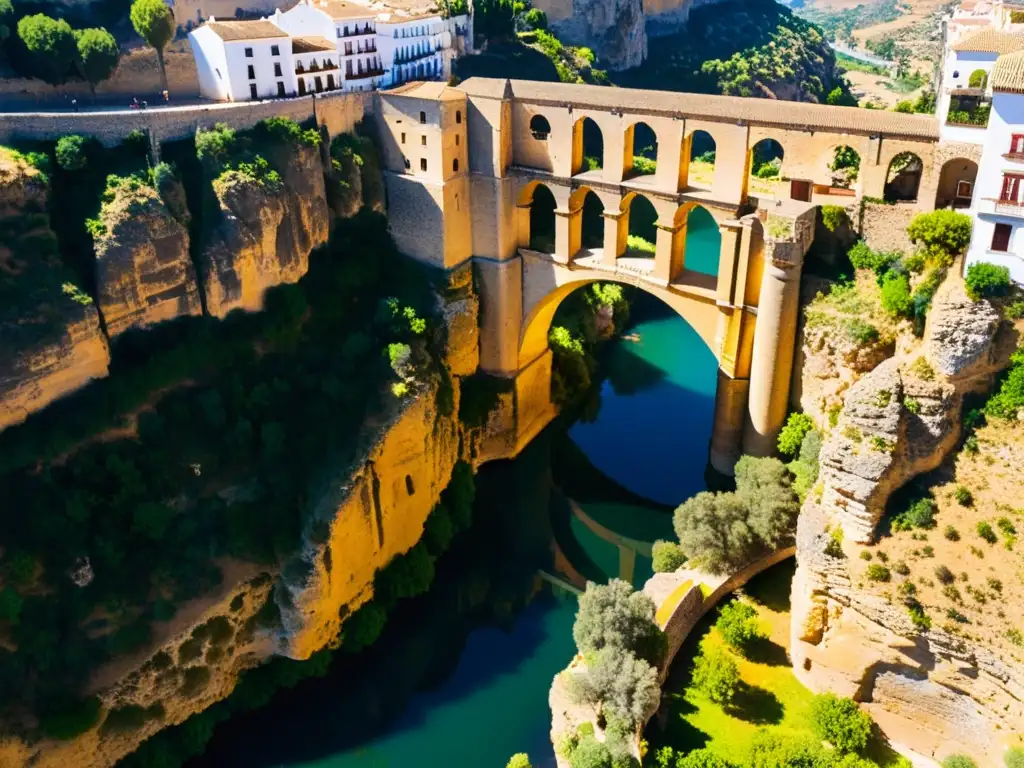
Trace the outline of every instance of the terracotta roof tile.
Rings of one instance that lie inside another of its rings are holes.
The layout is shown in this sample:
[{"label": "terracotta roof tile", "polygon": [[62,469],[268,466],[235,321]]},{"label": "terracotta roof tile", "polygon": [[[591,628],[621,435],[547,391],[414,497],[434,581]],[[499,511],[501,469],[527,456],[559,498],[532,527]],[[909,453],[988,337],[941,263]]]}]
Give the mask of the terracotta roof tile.
[{"label": "terracotta roof tile", "polygon": [[982,52],[1004,54],[1024,50],[1024,35],[1007,33],[995,29],[989,28],[965,38],[952,46],[954,51],[963,52]]},{"label": "terracotta roof tile", "polygon": [[375,17],[378,12],[366,6],[354,3],[343,2],[340,0],[320,0],[320,2],[315,2],[312,6],[324,11],[334,20],[340,20],[353,18],[366,19],[371,19]]},{"label": "terracotta roof tile", "polygon": [[[510,80],[511,90],[515,99],[529,103],[564,105],[570,103],[578,107],[592,107],[602,109],[624,109],[632,112],[733,122],[743,121],[754,124],[801,130],[819,130],[863,134],[880,134],[934,140],[938,138],[938,123],[934,116],[796,102],[781,102],[776,100],[621,88],[603,86]],[[502,98],[506,88],[504,79],[471,78],[456,87],[468,94],[488,98]]]},{"label": "terracotta roof tile", "polygon": [[1000,56],[991,74],[991,84],[993,91],[1008,93],[1024,93],[1024,51]]},{"label": "terracotta roof tile", "polygon": [[288,34],[268,20],[233,20],[231,21],[210,21],[205,26],[209,28],[224,41],[252,40],[288,37]]},{"label": "terracotta roof tile", "polygon": [[337,52],[337,46],[329,40],[321,36],[301,36],[292,38],[292,53],[306,53],[324,51]]}]

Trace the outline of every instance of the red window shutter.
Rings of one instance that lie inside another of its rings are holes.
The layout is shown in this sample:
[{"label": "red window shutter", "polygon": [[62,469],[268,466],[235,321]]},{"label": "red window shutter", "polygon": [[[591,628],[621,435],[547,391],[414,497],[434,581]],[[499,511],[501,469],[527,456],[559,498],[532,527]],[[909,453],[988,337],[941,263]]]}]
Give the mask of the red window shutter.
[{"label": "red window shutter", "polygon": [[1010,196],[1011,187],[1013,182],[1013,177],[1006,175],[1004,175],[1000,199],[1003,200],[1008,200],[1012,199]]},{"label": "red window shutter", "polygon": [[1012,229],[1010,224],[995,224],[991,246],[992,251],[1006,252],[1008,249]]}]

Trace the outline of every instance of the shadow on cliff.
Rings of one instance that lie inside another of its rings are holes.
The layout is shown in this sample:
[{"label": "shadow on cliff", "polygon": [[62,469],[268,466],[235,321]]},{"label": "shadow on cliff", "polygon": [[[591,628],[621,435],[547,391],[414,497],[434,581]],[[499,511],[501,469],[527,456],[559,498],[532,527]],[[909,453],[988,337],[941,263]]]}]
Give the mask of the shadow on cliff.
[{"label": "shadow on cliff", "polygon": [[456,75],[463,80],[472,77],[506,78],[511,75],[518,79],[552,82],[559,82],[560,78],[554,62],[539,51],[517,41],[489,43],[484,53],[460,57],[454,61]]}]

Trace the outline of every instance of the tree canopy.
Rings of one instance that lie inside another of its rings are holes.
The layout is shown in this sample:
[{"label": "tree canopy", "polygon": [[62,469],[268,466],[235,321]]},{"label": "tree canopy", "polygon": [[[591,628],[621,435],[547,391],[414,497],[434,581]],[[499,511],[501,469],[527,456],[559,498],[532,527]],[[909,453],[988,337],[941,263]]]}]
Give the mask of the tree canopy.
[{"label": "tree canopy", "polygon": [[119,48],[114,38],[107,30],[100,28],[90,28],[76,32],[76,41],[81,70],[82,74],[93,90],[98,83],[110,77],[116,68],[119,58]]},{"label": "tree canopy", "polygon": [[31,74],[51,85],[58,85],[63,83],[71,76],[78,57],[78,50],[74,33],[67,21],[54,19],[42,13],[24,17],[18,22],[17,29],[18,35],[25,47],[28,57],[27,63]]}]

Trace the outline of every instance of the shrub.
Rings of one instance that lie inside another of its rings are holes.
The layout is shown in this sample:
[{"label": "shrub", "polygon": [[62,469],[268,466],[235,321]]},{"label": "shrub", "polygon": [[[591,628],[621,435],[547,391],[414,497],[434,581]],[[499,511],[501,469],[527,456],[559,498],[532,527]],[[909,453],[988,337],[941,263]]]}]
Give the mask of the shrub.
[{"label": "shrub", "polygon": [[946,757],[941,764],[943,768],[977,768],[977,765],[974,760],[967,756],[958,754]]},{"label": "shrub", "polygon": [[953,497],[959,505],[966,507],[972,506],[974,501],[972,492],[964,486],[960,485],[954,491]]},{"label": "shrub", "polygon": [[946,565],[938,565],[934,570],[935,576],[939,582],[945,585],[951,584],[955,581],[955,577],[952,571]]},{"label": "shrub", "polygon": [[791,413],[786,424],[780,432],[778,439],[778,449],[783,455],[792,456],[798,452],[806,435],[814,429],[814,423],[809,415],[802,413]]},{"label": "shrub", "polygon": [[943,534],[946,539],[950,541],[960,541],[960,535],[956,528],[951,525],[946,525],[943,531]]},{"label": "shrub", "polygon": [[736,693],[739,683],[739,671],[736,663],[726,650],[702,640],[700,654],[695,658],[693,674],[693,685],[712,701],[719,704],[727,704],[731,702]]},{"label": "shrub", "polygon": [[930,630],[932,625],[931,618],[925,612],[923,607],[914,600],[908,607],[908,614],[913,625],[917,628],[923,631]]},{"label": "shrub", "polygon": [[910,573],[910,569],[906,562],[901,560],[896,562],[893,566],[893,570],[899,575],[904,576],[908,576]]},{"label": "shrub", "polygon": [[536,8],[532,8],[524,14],[523,19],[526,24],[533,30],[546,30],[548,26],[547,16],[543,10]]},{"label": "shrub", "polygon": [[1009,268],[1005,266],[999,266],[985,262],[976,262],[968,267],[965,280],[968,295],[976,301],[983,298],[1007,295],[1011,286]]},{"label": "shrub", "polygon": [[671,764],[670,768],[734,768],[734,764],[708,749],[703,748],[690,751],[686,754],[677,757],[674,763]]},{"label": "shrub", "polygon": [[1007,768],[1024,768],[1024,748],[1019,747],[1015,747],[1007,750],[1004,754],[1004,763]]},{"label": "shrub", "polygon": [[862,550],[859,555],[861,560],[869,561],[873,559],[873,556],[871,552],[867,550]]},{"label": "shrub", "polygon": [[890,315],[896,317],[907,317],[911,315],[914,307],[914,303],[911,294],[909,279],[905,274],[890,272],[883,278],[881,288],[881,301],[883,309]]},{"label": "shrub", "polygon": [[592,734],[583,738],[572,752],[570,759],[571,768],[613,768],[611,753],[606,745],[595,738]]},{"label": "shrub", "polygon": [[371,601],[362,605],[359,609],[344,622],[342,632],[342,646],[345,651],[352,652],[357,652],[371,645],[378,639],[387,621],[387,610],[375,601]]},{"label": "shrub", "polygon": [[906,397],[903,403],[909,413],[916,415],[920,413],[921,408],[920,401],[912,397]]},{"label": "shrub", "polygon": [[850,223],[849,217],[844,207],[835,205],[824,205],[820,207],[822,223],[830,232],[834,232],[838,229]]},{"label": "shrub", "polygon": [[880,276],[886,273],[892,265],[899,260],[900,254],[896,252],[873,251],[864,241],[859,241],[848,250],[848,257],[855,269],[867,269]]},{"label": "shrub", "polygon": [[685,564],[686,559],[679,546],[675,542],[661,541],[655,541],[652,550],[652,560],[653,570],[658,573],[669,572],[673,572],[681,567]]},{"label": "shrub", "polygon": [[921,498],[911,503],[907,510],[897,516],[893,521],[892,527],[894,531],[908,531],[916,528],[929,529],[935,527],[935,520],[936,504],[931,498]]},{"label": "shrub", "polygon": [[843,543],[843,528],[837,527],[831,531],[827,542],[824,551],[829,556],[835,558],[839,558],[843,556],[842,541]]},{"label": "shrub", "polygon": [[1017,534],[1017,530],[1010,519],[1006,517],[999,517],[996,522],[997,527],[1007,536],[1012,536]]},{"label": "shrub", "polygon": [[756,610],[747,603],[735,600],[722,608],[714,626],[722,636],[727,645],[741,652],[746,651],[756,641],[768,637],[760,625]]},{"label": "shrub", "polygon": [[67,740],[75,738],[93,727],[99,719],[101,711],[101,703],[98,698],[93,697],[88,699],[43,715],[40,721],[40,729],[47,737],[60,740]]},{"label": "shrub", "polygon": [[891,574],[889,569],[885,566],[874,562],[873,564],[869,565],[866,571],[866,575],[869,580],[875,582],[889,582],[891,579]]},{"label": "shrub", "polygon": [[990,544],[994,544],[999,540],[992,527],[987,521],[979,521],[976,526],[976,531],[979,536]]},{"label": "shrub", "polygon": [[59,167],[67,171],[74,171],[84,169],[87,164],[86,149],[87,141],[85,137],[73,134],[61,137],[56,143],[55,152],[56,161]]},{"label": "shrub", "polygon": [[527,754],[525,753],[517,753],[511,757],[506,766],[506,768],[532,768],[532,765]]},{"label": "shrub", "polygon": [[872,728],[872,720],[852,699],[839,697],[831,693],[814,696],[810,709],[810,716],[812,728],[818,737],[829,742],[838,750],[845,752],[857,751],[866,747]]},{"label": "shrub", "polygon": [[1024,409],[1024,348],[1019,348],[1011,357],[1011,365],[1008,374],[1001,384],[999,392],[988,400],[984,409],[985,414],[1006,419],[1016,419],[1018,413]]},{"label": "shrub", "polygon": [[917,215],[907,228],[907,234],[911,241],[922,246],[929,255],[941,263],[950,264],[954,258],[964,252],[970,242],[972,226],[971,216],[949,210],[939,210]]}]

